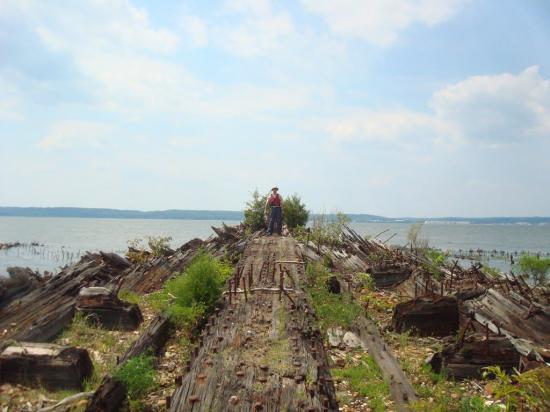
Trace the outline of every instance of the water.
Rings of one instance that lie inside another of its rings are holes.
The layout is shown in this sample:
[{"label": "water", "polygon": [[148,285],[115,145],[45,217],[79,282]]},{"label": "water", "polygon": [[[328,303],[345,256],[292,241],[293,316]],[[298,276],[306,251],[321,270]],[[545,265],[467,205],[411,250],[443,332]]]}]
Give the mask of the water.
[{"label": "water", "polygon": [[[28,243],[37,242],[42,246],[28,246],[0,251],[0,275],[5,273],[8,266],[26,266],[39,271],[56,271],[61,267],[76,260],[87,251],[110,251],[122,254],[127,250],[128,241],[149,236],[172,236],[171,246],[175,248],[195,237],[204,239],[212,234],[211,226],[220,226],[222,221],[188,220],[112,219],[0,217],[0,243],[15,242]],[[546,255],[550,253],[550,225],[451,224],[431,223],[423,226],[419,237],[427,238],[430,246],[447,250],[462,250],[477,249],[513,252],[527,251]],[[378,238],[383,241],[395,234],[389,243],[403,245],[407,243],[407,232],[412,224],[406,223],[352,223],[351,225],[359,234],[373,236],[385,230]],[[494,265],[505,270],[506,266],[502,261],[496,260]],[[226,221],[227,224],[237,224],[237,221]]]},{"label": "water", "polygon": [[[29,246],[0,250],[0,275],[5,274],[8,266],[22,266],[41,271],[58,271],[60,267],[77,260],[87,251],[93,252],[102,250],[124,254],[128,246],[128,241],[149,236],[172,236],[171,246],[175,248],[194,238],[204,239],[213,234],[211,226],[221,226],[222,221],[202,220],[163,220],[141,219],[107,219],[85,218],[48,218],[0,217],[0,243],[19,241],[26,244],[37,242],[42,246]],[[236,221],[225,221],[228,225],[240,223]]]}]

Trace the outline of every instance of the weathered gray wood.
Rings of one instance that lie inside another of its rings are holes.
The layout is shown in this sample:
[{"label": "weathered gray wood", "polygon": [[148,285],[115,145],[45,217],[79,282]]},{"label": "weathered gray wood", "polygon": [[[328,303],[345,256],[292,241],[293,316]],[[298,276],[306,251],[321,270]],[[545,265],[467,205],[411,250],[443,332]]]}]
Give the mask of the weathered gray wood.
[{"label": "weathered gray wood", "polygon": [[515,368],[519,368],[520,359],[520,355],[515,348],[505,336],[488,336],[481,334],[475,334],[466,339],[463,343],[459,342],[447,346],[431,360],[432,369],[438,372],[443,368],[448,375],[453,378],[459,380],[471,378],[481,378],[483,372],[483,368],[489,366],[497,366],[506,371],[511,371]]},{"label": "weathered gray wood", "polygon": [[376,287],[381,288],[386,288],[391,287],[406,280],[410,276],[412,271],[409,267],[403,265],[397,264],[382,264],[384,265],[379,265],[369,268],[368,272],[374,280]]},{"label": "weathered gray wood", "polygon": [[122,363],[129,359],[142,354],[147,351],[150,351],[151,353],[156,355],[164,346],[169,337],[170,331],[172,326],[167,314],[159,314],[153,319],[135,342],[131,346],[120,359],[118,363]]},{"label": "weathered gray wood", "polygon": [[82,287],[91,286],[104,286],[118,277],[122,273],[119,266],[112,266],[112,260],[104,261],[100,254],[87,254],[78,262],[66,268],[56,276],[29,293],[4,307],[0,312],[0,339],[10,339],[43,342],[51,340],[64,328],[71,322],[77,295]]},{"label": "weathered gray wood", "polygon": [[0,381],[38,387],[44,387],[50,390],[67,389],[82,389],[84,380],[92,374],[93,366],[87,351],[81,348],[40,343],[18,342],[7,347],[0,353]]},{"label": "weathered gray wood", "polygon": [[38,287],[43,282],[39,274],[28,268],[16,267],[8,267],[7,270],[9,277],[4,277],[0,276],[0,309],[12,301],[21,297]]},{"label": "weathered gray wood", "polygon": [[138,305],[121,301],[114,293],[111,289],[103,287],[92,287],[90,288],[82,288],[76,300],[76,311],[82,314],[91,322],[96,323],[102,327],[111,330],[136,330],[143,320],[141,312]]},{"label": "weathered gray wood", "polygon": [[107,375],[102,381],[97,390],[95,391],[86,408],[86,412],[119,412],[126,401],[127,395],[127,390],[124,384]]},{"label": "weathered gray wood", "polygon": [[453,297],[443,297],[426,296],[398,304],[394,309],[392,321],[392,326],[395,331],[399,333],[407,331],[420,336],[446,336],[455,334],[459,327],[459,314],[458,301]]},{"label": "weathered gray wood", "polygon": [[363,346],[374,359],[380,368],[385,379],[389,384],[390,388],[390,392],[398,410],[403,411],[408,410],[408,404],[417,400],[417,395],[415,391],[396,358],[389,347],[383,341],[376,325],[371,321],[360,315],[354,326],[354,331],[360,339]]},{"label": "weathered gray wood", "polygon": [[182,371],[183,379],[171,398],[171,411],[230,411],[337,410],[334,386],[331,378],[321,337],[314,318],[313,312],[301,288],[303,280],[303,265],[276,265],[275,261],[298,261],[297,248],[294,240],[278,237],[257,239],[249,243],[233,280],[229,287],[232,292],[225,294],[225,305],[209,319],[193,357],[188,372]]}]

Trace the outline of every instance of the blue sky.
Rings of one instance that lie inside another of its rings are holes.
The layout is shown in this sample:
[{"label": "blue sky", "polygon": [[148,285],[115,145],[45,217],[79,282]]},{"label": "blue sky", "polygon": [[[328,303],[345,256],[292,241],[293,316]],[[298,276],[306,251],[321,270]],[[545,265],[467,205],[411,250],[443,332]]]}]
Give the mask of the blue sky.
[{"label": "blue sky", "polygon": [[283,195],[298,192],[311,210],[373,213],[389,216],[449,216],[550,215],[550,1],[537,0],[313,0],[143,1],[101,0],[59,1],[0,0],[0,205],[105,207],[149,210],[168,209],[241,209],[255,187],[264,192],[277,183]]}]

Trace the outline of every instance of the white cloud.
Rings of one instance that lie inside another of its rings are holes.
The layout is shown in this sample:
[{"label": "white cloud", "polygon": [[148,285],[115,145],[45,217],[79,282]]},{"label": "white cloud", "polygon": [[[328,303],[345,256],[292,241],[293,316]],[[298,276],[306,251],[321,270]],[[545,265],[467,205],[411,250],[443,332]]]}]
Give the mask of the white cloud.
[{"label": "white cloud", "polygon": [[360,140],[365,141],[378,141],[395,144],[408,145],[417,145],[429,142],[445,146],[471,142],[489,147],[498,147],[502,144],[529,138],[550,138],[550,81],[540,75],[537,66],[532,66],[516,75],[507,73],[495,75],[473,76],[455,84],[449,85],[435,92],[430,103],[433,113],[427,113],[403,109],[397,110],[381,110],[377,111],[352,109],[332,118],[314,122],[315,126],[325,132],[331,145]]},{"label": "white cloud", "polygon": [[550,137],[550,81],[541,77],[538,66],[532,66],[516,75],[508,73],[494,75],[474,76],[435,92],[431,104],[437,117],[455,131],[460,137],[477,141],[485,141],[494,143],[514,141],[531,137],[542,136]]},{"label": "white cloud", "polygon": [[398,110],[381,110],[377,111],[365,110],[353,110],[334,118],[317,122],[329,136],[329,143],[333,145],[358,140],[363,141],[393,143],[397,142],[410,145],[419,144],[426,138],[432,137],[445,126],[432,116],[425,114],[403,109]]},{"label": "white cloud", "polygon": [[401,32],[416,23],[432,26],[445,22],[458,12],[463,4],[469,0],[341,0],[337,1],[327,0],[302,0],[302,4],[307,11],[321,15],[326,21],[331,31],[338,35],[361,39],[380,46],[388,46],[395,42]]},{"label": "white cloud", "polygon": [[221,47],[231,53],[244,57],[266,56],[282,49],[288,44],[287,41],[297,32],[291,18],[285,11],[273,9],[271,1],[267,0],[232,0],[225,2],[225,9],[228,14],[239,19],[238,24],[223,24],[212,27],[212,34]]},{"label": "white cloud", "polygon": [[111,127],[103,123],[76,121],[61,121],[52,125],[47,135],[39,141],[38,146],[44,149],[65,149],[75,147],[90,147],[97,148],[102,146],[108,137]]},{"label": "white cloud", "polygon": [[205,47],[208,43],[208,29],[207,25],[204,20],[197,16],[189,15],[184,15],[182,24],[184,32],[186,33],[190,43],[195,47]]},{"label": "white cloud", "polygon": [[146,50],[156,53],[167,53],[175,50],[179,42],[178,35],[166,29],[152,27],[147,12],[134,6],[128,0],[89,0],[57,5],[40,1],[30,1],[30,12],[37,22],[37,32],[49,47],[56,50],[67,50],[72,51],[77,46],[83,49],[100,49],[115,52],[122,50]]}]

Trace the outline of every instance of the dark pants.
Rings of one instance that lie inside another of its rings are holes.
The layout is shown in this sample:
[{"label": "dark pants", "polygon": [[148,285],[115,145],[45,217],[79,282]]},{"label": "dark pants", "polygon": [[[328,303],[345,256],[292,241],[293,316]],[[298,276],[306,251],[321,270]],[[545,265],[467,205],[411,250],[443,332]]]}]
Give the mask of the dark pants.
[{"label": "dark pants", "polygon": [[282,211],[281,207],[273,206],[271,206],[271,208],[268,227],[268,233],[270,236],[273,232],[274,228],[275,225],[275,229],[276,233],[281,234],[282,226]]}]

